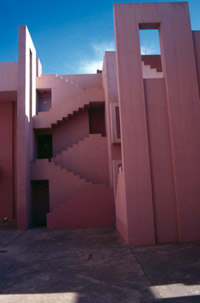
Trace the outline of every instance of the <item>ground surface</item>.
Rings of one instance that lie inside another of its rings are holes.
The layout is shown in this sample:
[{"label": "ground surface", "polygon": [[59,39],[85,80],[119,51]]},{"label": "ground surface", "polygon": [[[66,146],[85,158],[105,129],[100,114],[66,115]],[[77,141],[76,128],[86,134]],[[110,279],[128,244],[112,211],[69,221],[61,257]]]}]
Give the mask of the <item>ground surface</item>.
[{"label": "ground surface", "polygon": [[200,243],[190,244],[158,245],[160,246],[130,248],[125,245],[113,228],[98,228],[96,229],[74,230],[58,230],[34,229],[26,231],[6,230],[0,230],[0,303],[48,303],[116,303],[137,303],[142,302],[146,303],[155,302],[179,303],[200,302]]}]

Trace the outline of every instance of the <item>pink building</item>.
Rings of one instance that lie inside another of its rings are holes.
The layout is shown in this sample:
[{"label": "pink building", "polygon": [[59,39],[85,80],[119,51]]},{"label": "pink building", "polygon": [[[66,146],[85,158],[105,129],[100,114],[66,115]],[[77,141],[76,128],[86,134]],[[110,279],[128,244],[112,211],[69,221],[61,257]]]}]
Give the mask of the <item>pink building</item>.
[{"label": "pink building", "polygon": [[[18,229],[25,229],[35,226],[45,225],[49,228],[80,228],[115,225],[126,244],[135,245],[144,245],[168,242],[200,241],[200,235],[200,35],[200,31],[191,31],[188,3],[142,3],[114,4],[116,52],[105,52],[102,73],[83,75],[66,75],[42,74],[42,66],[36,55],[36,50],[26,26],[19,26],[18,62],[0,62],[0,219],[7,217],[9,221],[16,221]],[[143,29],[154,29],[159,31],[161,55],[141,55],[139,33]]]}]

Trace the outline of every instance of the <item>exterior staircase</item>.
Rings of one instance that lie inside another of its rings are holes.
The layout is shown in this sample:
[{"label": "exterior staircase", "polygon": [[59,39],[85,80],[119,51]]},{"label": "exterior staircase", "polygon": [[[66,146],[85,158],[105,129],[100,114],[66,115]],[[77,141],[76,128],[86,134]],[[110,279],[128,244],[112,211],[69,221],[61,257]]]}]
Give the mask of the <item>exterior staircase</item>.
[{"label": "exterior staircase", "polygon": [[67,169],[68,171],[72,171],[76,174],[80,175],[80,177],[84,178],[88,181],[95,183],[103,183],[108,184],[108,176],[107,153],[107,139],[100,134],[90,134],[90,135],[77,143],[58,154],[51,160],[56,164],[62,167]]},{"label": "exterior staircase", "polygon": [[62,167],[57,165],[53,162],[49,162],[48,159],[38,159],[33,163],[31,163],[31,180],[49,180],[50,211],[57,208],[67,200],[73,198],[73,196],[79,193],[88,187],[92,185],[92,183],[87,181],[83,178],[78,175],[76,175],[72,172],[67,171],[67,169],[63,169]]},{"label": "exterior staircase", "polygon": [[[48,159],[38,159],[31,164],[31,180],[49,180],[49,199],[50,211],[47,215],[47,227],[52,228],[78,228],[113,225],[114,221],[114,195],[112,189],[107,187],[108,181],[107,148],[107,140],[99,134],[92,134],[84,138],[51,159],[50,163]],[[37,88],[44,90],[45,88],[52,91],[52,106],[50,110],[46,112],[41,112],[34,117],[34,129],[48,129],[60,126],[67,120],[89,107],[90,102],[105,102],[104,90],[98,87],[89,87],[85,89],[81,88],[75,83],[65,77],[53,75],[42,75],[37,81]]]},{"label": "exterior staircase", "polygon": [[153,68],[149,65],[146,65],[142,60],[142,65],[143,79],[161,78],[163,78],[163,72],[159,72],[155,69],[157,68]]},{"label": "exterior staircase", "polygon": [[49,111],[45,112],[41,112],[37,115],[34,118],[34,128],[42,128],[46,129],[51,128],[53,124],[54,128],[57,123],[58,125],[62,123],[63,119],[67,119],[70,115],[74,115],[82,109],[82,110],[91,102],[97,101],[95,102],[104,101],[105,99],[104,95],[104,91],[103,89],[95,88],[92,87],[84,90],[82,88],[81,93],[72,97],[52,107]]}]

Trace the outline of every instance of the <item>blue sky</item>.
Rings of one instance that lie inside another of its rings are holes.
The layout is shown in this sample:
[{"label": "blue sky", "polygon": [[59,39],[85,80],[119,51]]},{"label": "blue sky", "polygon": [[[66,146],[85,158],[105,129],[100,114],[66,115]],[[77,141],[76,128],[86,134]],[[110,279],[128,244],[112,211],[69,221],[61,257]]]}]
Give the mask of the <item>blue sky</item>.
[{"label": "blue sky", "polygon": [[[103,57],[105,50],[115,50],[114,37],[113,12],[113,3],[120,2],[163,2],[146,0],[140,1],[133,1],[91,0],[36,0],[32,1],[26,0],[0,0],[0,61],[17,61],[18,25],[27,25],[30,32],[37,51],[37,55],[41,60],[43,68],[43,73],[69,74],[78,73],[95,73],[97,68],[101,69]],[[192,30],[200,30],[200,0],[189,0]],[[158,49],[157,45],[152,42],[156,40],[155,34],[149,32],[150,42],[147,38],[144,31],[141,37],[141,44],[144,53],[156,53]],[[177,0],[171,2],[182,2]]]}]

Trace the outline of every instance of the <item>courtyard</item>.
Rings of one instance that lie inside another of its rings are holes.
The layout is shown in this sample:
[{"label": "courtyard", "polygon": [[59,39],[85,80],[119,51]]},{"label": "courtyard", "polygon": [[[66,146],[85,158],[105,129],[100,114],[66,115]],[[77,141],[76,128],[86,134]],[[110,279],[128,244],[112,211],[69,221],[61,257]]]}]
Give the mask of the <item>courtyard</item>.
[{"label": "courtyard", "polygon": [[200,302],[200,243],[170,244],[152,246],[130,247],[124,244],[113,227],[99,228],[65,230],[48,230],[44,228],[32,229],[24,231],[10,230],[0,230],[0,302],[5,303],[17,302],[46,303],[56,302],[63,303],[100,303],[113,302],[136,303],[165,302],[169,303],[192,302]]}]

